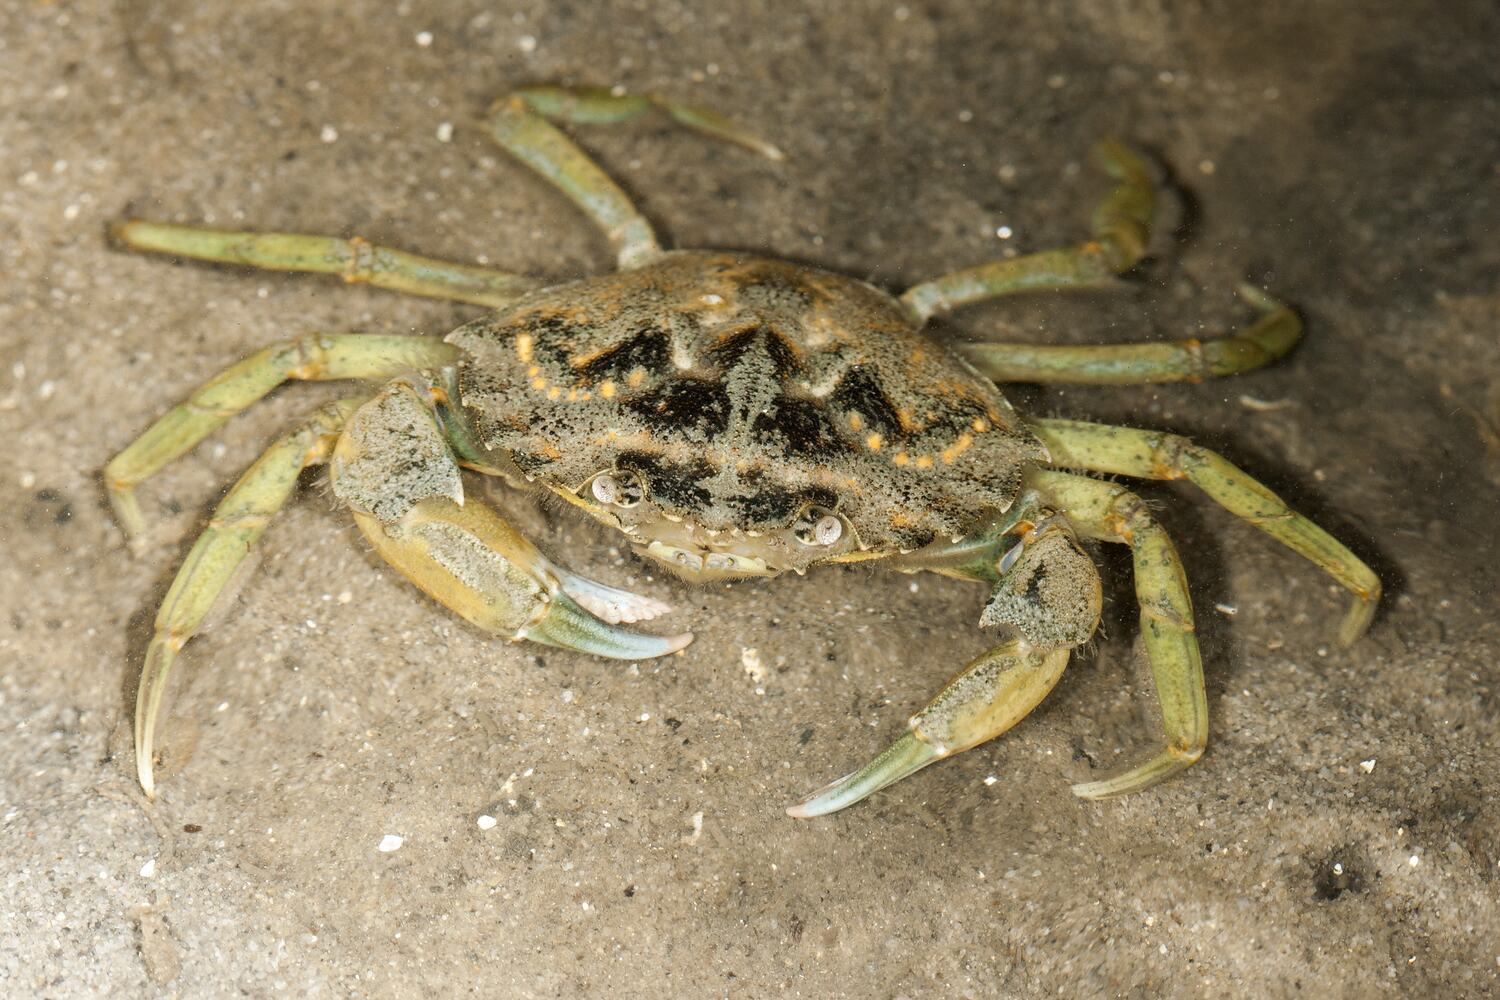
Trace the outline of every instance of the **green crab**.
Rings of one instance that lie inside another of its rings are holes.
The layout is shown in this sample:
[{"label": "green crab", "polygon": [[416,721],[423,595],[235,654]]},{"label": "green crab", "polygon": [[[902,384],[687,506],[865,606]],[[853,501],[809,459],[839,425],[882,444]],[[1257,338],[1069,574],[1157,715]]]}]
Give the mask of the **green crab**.
[{"label": "green crab", "polygon": [[1197,761],[1209,736],[1204,683],[1188,588],[1173,544],[1146,504],[1122,485],[1086,474],[1189,480],[1217,502],[1320,567],[1354,595],[1338,637],[1349,644],[1365,631],[1381,594],[1377,576],[1340,543],[1221,456],[1172,434],[1017,414],[995,382],[1137,383],[1197,379],[1253,369],[1285,354],[1301,335],[1296,314],[1259,289],[1241,289],[1260,317],[1243,332],[1213,340],[1075,347],[992,343],[947,347],[921,332],[934,314],[1015,292],[1109,284],[1143,257],[1155,204],[1153,176],[1139,156],[1113,141],[1095,151],[1115,184],[1093,214],[1093,239],[1076,246],[986,263],[923,282],[896,296],[858,280],[773,258],[714,251],[666,251],[625,194],[552,123],[613,123],[655,113],[778,160],[782,153],[713,113],[651,96],[561,87],[528,87],[496,103],[484,121],[489,135],[597,223],[618,255],[618,272],[545,288],[521,276],[332,237],[219,231],[130,220],[113,227],[123,247],[251,267],[337,274],[346,281],[486,306],[492,311],[444,337],[317,334],[267,348],[220,373],[150,427],[106,467],[106,484],[121,526],[135,538],[145,525],[134,491],[141,482],[286,380],[362,379],[383,384],[321,407],[269,447],[224,497],[165,595],[145,657],[136,709],[135,746],[139,782],[152,795],[156,735],[171,665],[309,466],[327,462],[334,491],[378,554],[429,595],[483,630],[608,657],[640,659],[681,651],[692,635],[654,635],[623,627],[667,612],[665,604],[601,584],[554,564],[493,508],[466,493],[462,469],[549,492],[624,535],[638,553],[694,581],[800,573],[820,564],[881,560],[904,572],[932,571],[981,583],[990,593],[979,623],[1002,631],[997,644],[963,668],[884,753],[787,811],[801,818],[836,811],[933,762],[998,736],[1028,714],[1055,685],[1073,649],[1091,639],[1101,615],[1101,583],[1082,539],[1130,546],[1143,635],[1162,711],[1163,747],[1147,759],[1072,787],[1080,797],[1099,798],[1143,789]]}]

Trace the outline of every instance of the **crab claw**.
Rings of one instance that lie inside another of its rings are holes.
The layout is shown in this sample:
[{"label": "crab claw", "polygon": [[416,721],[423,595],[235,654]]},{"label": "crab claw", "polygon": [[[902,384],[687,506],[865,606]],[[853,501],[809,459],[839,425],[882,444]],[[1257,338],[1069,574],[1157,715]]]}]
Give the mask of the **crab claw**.
[{"label": "crab claw", "polygon": [[610,624],[629,623],[652,620],[672,610],[671,606],[655,599],[603,584],[551,564],[551,569],[557,577],[562,590],[583,608]]},{"label": "crab claw", "polygon": [[807,800],[785,810],[793,818],[810,818],[838,811],[940,759],[973,747],[1007,731],[1034,709],[1057,682],[1068,659],[1069,649],[1038,649],[1016,636],[972,660],[926,707],[908,722],[908,731],[864,767],[822,788]]},{"label": "crab claw", "polygon": [[909,731],[862,768],[826,785],[804,801],[786,809],[787,815],[796,818],[811,818],[830,814],[854,804],[890,784],[911,774],[944,756],[937,748],[919,739],[915,733]]},{"label": "crab claw", "polygon": [[694,637],[692,632],[663,636],[634,632],[603,620],[584,608],[564,591],[553,596],[544,614],[537,621],[516,632],[516,639],[527,639],[545,644],[611,658],[629,660],[649,659],[678,651],[688,645]]}]

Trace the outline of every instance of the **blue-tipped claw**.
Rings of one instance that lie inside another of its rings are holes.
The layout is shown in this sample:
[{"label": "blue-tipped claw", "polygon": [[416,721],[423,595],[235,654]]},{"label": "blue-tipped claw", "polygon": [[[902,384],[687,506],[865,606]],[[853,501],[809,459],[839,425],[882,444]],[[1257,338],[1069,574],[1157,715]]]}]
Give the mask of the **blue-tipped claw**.
[{"label": "blue-tipped claw", "polygon": [[797,818],[810,818],[830,814],[854,804],[884,787],[913,773],[942,757],[938,750],[909,731],[864,767],[833,782],[816,792],[805,801],[786,809],[787,815]]},{"label": "blue-tipped claw", "polygon": [[616,659],[631,660],[648,659],[676,652],[689,644],[693,638],[692,633],[664,636],[636,632],[605,622],[582,607],[563,591],[554,595],[545,614],[535,623],[522,629],[516,636],[545,644]]}]

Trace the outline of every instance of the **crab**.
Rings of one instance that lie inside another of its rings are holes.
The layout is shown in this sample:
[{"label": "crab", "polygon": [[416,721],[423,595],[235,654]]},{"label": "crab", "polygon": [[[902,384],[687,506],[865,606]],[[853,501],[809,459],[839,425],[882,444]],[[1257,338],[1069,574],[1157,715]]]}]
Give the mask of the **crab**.
[{"label": "crab", "polygon": [[135,715],[135,762],[142,789],[154,795],[157,734],[172,666],[308,467],[326,462],[334,493],[377,553],[423,591],[477,627],[504,636],[627,661],[673,654],[693,639],[626,627],[667,613],[666,604],[594,581],[555,564],[493,507],[466,491],[463,469],[558,497],[625,537],[636,552],[693,582],[772,576],[822,565],[881,560],[903,572],[930,571],[980,583],[989,591],[978,624],[998,629],[997,644],[965,666],[879,756],[788,809],[797,818],[833,813],[929,764],[1002,735],[1041,702],[1101,620],[1101,580],[1082,543],[1091,539],[1130,547],[1144,644],[1161,710],[1161,750],[1071,787],[1089,800],[1142,790],[1198,761],[1209,738],[1204,677],[1182,563],[1150,506],[1113,478],[1182,479],[1323,570],[1353,595],[1338,636],[1347,645],[1365,632],[1381,594],[1378,577],[1343,545],[1217,453],[1170,433],[1018,414],[996,382],[1141,383],[1200,379],[1254,369],[1284,355],[1302,335],[1295,312],[1254,286],[1240,291],[1260,316],[1242,331],[1210,340],[1086,346],[944,345],[922,331],[938,313],[1017,292],[1112,285],[1146,254],[1157,180],[1143,158],[1115,140],[1099,144],[1095,156],[1114,183],[1093,214],[1092,238],[1075,246],[994,261],[924,281],[896,296],[853,278],[778,259],[726,251],[666,250],[624,192],[557,126],[625,121],[653,114],[780,161],[781,152],[715,113],[651,95],[534,85],[494,104],[483,125],[499,145],[566,196],[601,229],[618,256],[618,272],[546,287],[514,274],[332,237],[222,231],[133,220],[112,227],[122,247],[228,264],[340,275],[347,281],[484,306],[491,311],[444,337],[316,334],[267,348],[221,372],[155,423],[106,466],[106,487],[125,535],[138,540],[145,525],[135,487],[284,381],[349,379],[384,383],[320,407],[264,451],[221,500],[164,597],[143,662]]}]

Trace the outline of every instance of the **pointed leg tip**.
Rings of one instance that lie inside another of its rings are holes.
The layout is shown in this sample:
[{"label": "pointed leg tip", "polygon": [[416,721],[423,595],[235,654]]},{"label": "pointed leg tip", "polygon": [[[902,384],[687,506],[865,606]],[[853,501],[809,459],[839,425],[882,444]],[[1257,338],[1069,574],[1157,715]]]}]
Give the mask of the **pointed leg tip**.
[{"label": "pointed leg tip", "polygon": [[1336,644],[1342,648],[1349,648],[1359,641],[1367,632],[1373,620],[1378,603],[1378,598],[1370,599],[1356,597],[1353,601],[1340,624],[1336,637]]},{"label": "pointed leg tip", "polygon": [[148,800],[155,800],[155,789],[153,769],[149,765],[141,764],[137,766],[137,778],[143,792]]},{"label": "pointed leg tip", "polygon": [[1070,790],[1076,796],[1087,801],[1098,801],[1112,797],[1114,793],[1100,787],[1103,782],[1079,782],[1071,785]]},{"label": "pointed leg tip", "polygon": [[875,792],[914,773],[943,756],[942,752],[909,730],[863,767],[841,777],[819,789],[804,801],[789,808],[786,813],[795,818],[811,818],[830,814],[856,804]]},{"label": "pointed leg tip", "polygon": [[685,632],[672,636],[664,637],[665,652],[661,655],[668,655],[683,650],[695,640],[695,634],[691,632]]},{"label": "pointed leg tip", "polygon": [[857,802],[863,795],[856,798],[847,798],[846,787],[860,772],[851,772],[817,789],[803,801],[787,807],[785,811],[788,816],[799,819],[809,819],[831,814]]}]

